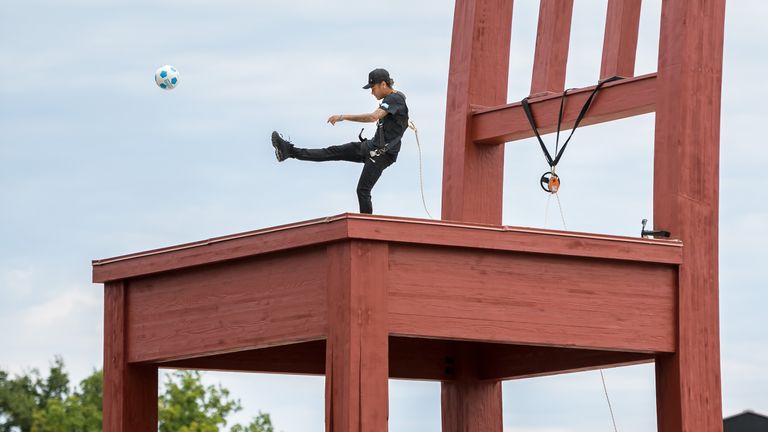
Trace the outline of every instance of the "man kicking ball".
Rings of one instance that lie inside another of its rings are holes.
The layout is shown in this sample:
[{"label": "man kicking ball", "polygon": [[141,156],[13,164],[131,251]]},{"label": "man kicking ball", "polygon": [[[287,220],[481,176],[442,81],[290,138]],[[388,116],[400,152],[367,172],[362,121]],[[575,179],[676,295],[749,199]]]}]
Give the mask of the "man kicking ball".
[{"label": "man kicking ball", "polygon": [[377,129],[373,138],[317,149],[300,148],[285,140],[275,130],[271,137],[277,160],[281,162],[289,158],[311,161],[350,161],[364,164],[357,186],[360,213],[372,214],[371,191],[384,170],[396,161],[401,145],[401,139],[408,126],[408,109],[404,94],[393,89],[394,82],[386,69],[375,69],[368,74],[368,82],[362,89],[370,89],[373,96],[381,102],[376,110],[368,114],[341,114],[329,116],[327,122],[333,125],[342,121],[350,121],[364,123],[377,123]]}]

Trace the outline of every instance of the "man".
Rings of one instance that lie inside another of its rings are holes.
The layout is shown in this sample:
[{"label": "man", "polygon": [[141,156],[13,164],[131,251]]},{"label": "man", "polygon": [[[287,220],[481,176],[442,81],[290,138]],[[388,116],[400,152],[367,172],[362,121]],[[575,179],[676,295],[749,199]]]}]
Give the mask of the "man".
[{"label": "man", "polygon": [[350,142],[345,144],[316,149],[300,148],[285,140],[275,131],[271,138],[277,159],[280,163],[288,158],[311,161],[350,161],[364,164],[357,186],[357,191],[360,213],[372,214],[371,191],[384,170],[396,161],[401,145],[401,139],[408,126],[408,110],[404,94],[393,89],[394,82],[386,69],[375,69],[368,74],[368,82],[362,89],[370,89],[373,96],[381,102],[376,110],[368,114],[341,114],[329,116],[327,122],[333,125],[342,121],[350,121],[364,123],[377,123],[377,129],[373,138]]}]

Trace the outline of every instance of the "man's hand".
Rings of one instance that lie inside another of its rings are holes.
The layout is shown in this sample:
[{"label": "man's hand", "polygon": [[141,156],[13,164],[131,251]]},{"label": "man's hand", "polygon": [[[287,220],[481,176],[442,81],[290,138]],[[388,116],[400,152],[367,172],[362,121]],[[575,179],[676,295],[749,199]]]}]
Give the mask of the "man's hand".
[{"label": "man's hand", "polygon": [[327,122],[333,125],[337,122],[343,121],[343,115],[333,115],[328,118]]}]

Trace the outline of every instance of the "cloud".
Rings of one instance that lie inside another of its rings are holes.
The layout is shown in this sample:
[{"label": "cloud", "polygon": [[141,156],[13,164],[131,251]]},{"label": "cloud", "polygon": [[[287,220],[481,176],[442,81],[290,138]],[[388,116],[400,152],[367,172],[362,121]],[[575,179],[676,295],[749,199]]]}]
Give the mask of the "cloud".
[{"label": "cloud", "polygon": [[0,272],[0,298],[4,299],[3,304],[9,301],[5,296],[22,297],[33,291],[34,283],[35,269],[32,265],[21,268],[13,268]]},{"label": "cloud", "polygon": [[81,286],[77,286],[65,289],[65,291],[46,301],[27,308],[22,314],[21,320],[23,324],[31,329],[40,330],[48,329],[58,327],[71,322],[74,317],[81,314],[85,311],[97,308],[100,304],[98,292],[91,287],[86,288]]}]

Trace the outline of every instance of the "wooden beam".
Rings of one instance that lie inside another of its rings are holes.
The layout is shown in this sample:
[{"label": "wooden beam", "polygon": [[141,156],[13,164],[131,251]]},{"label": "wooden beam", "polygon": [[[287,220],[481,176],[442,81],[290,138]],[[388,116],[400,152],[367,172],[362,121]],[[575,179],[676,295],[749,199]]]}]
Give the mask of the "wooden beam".
[{"label": "wooden beam", "polygon": [[668,230],[674,238],[682,239],[685,244],[684,260],[679,269],[677,348],[673,354],[660,357],[656,364],[657,414],[659,432],[697,431],[721,432],[723,427],[721,402],[718,279],[719,144],[725,0],[680,0],[662,2],[662,11],[658,75],[659,99],[656,118],[654,162],[654,228]]},{"label": "wooden beam", "polygon": [[583,258],[543,256],[452,248],[422,248],[409,245],[390,245],[389,329],[392,335],[511,343],[515,344],[652,353],[672,352],[675,348],[677,266],[661,266],[639,263],[595,260]]},{"label": "wooden beam", "polygon": [[345,235],[346,227],[343,220],[346,215],[339,215],[335,217],[329,217],[214,238],[196,242],[110,258],[93,261],[93,282],[104,282],[138,276],[145,276],[156,273],[215,262],[274,252],[337,240]]},{"label": "wooden beam", "polygon": [[630,77],[634,75],[641,7],[641,0],[609,0],[608,5],[600,76],[601,80],[615,76]]},{"label": "wooden beam", "polygon": [[481,380],[479,374],[481,360],[475,352],[468,346],[461,346],[456,354],[452,359],[455,371],[455,379],[441,382],[441,408],[442,432],[503,432],[501,380]]},{"label": "wooden beam", "polygon": [[660,264],[678,264],[682,262],[682,242],[672,241],[571,232],[505,226],[501,227],[430,221],[419,221],[396,218],[383,219],[375,223],[355,217],[349,220],[349,237],[353,238],[425,245],[486,249],[514,252],[594,258],[638,262],[650,262]]},{"label": "wooden beam", "polygon": [[563,91],[565,83],[573,5],[573,0],[541,0],[540,5],[531,88],[531,95],[546,93],[559,93]]},{"label": "wooden beam", "polygon": [[[448,381],[456,379],[455,358],[460,351],[468,349],[477,352],[481,359],[477,377],[481,379],[501,380],[526,378],[650,362],[654,360],[654,354],[519,345],[438,339],[389,336],[389,378],[406,379]],[[303,343],[158,363],[161,368],[212,370],[238,372],[274,373],[305,375],[323,375],[325,371],[326,340],[320,340]]]},{"label": "wooden beam", "polygon": [[309,375],[323,375],[325,371],[325,361],[326,343],[324,339],[302,343],[223,354],[192,358],[160,363],[159,366],[165,368],[212,370],[244,372],[275,373]]},{"label": "wooden beam", "polygon": [[[516,227],[418,219],[413,218],[351,214],[343,214],[326,218],[294,224],[288,227],[255,231],[120,257],[97,260],[94,264],[94,275],[111,280],[118,280],[136,277],[153,277],[162,273],[206,266],[250,258],[261,257],[320,246],[329,242],[359,239],[465,247],[499,249],[512,251],[571,255],[663,263],[682,263],[682,243],[678,242],[596,234]],[[316,236],[322,228],[328,229],[322,235]]]},{"label": "wooden beam", "polygon": [[506,102],[513,0],[457,0],[454,14],[447,101],[443,174],[442,219],[495,224],[501,224],[503,189],[503,174],[504,152],[503,147],[475,146],[471,139],[471,105],[495,106]]},{"label": "wooden beam", "polygon": [[506,380],[535,377],[592,370],[600,368],[625,366],[652,362],[655,356],[650,354],[561,348],[494,344],[484,344],[477,348],[482,358],[481,378]]},{"label": "wooden beam", "polygon": [[128,355],[131,362],[168,361],[322,339],[326,333],[326,274],[328,264],[324,245],[274,254],[189,268],[184,271],[168,272],[131,280],[128,314]]},{"label": "wooden beam", "polygon": [[352,241],[328,246],[328,335],[326,347],[326,432],[386,432],[388,428],[388,360],[387,299],[388,244],[379,242]]},{"label": "wooden beam", "polygon": [[158,413],[157,394],[158,371],[156,366],[129,364],[126,339],[126,294],[127,286],[123,281],[104,284],[104,360],[103,425],[104,431],[119,432],[157,432]]},{"label": "wooden beam", "polygon": [[[655,110],[657,93],[655,73],[604,84],[587,114],[580,125],[584,126],[649,113]],[[472,116],[472,127],[471,140],[480,144],[501,144],[534,136],[531,127],[519,102],[475,111]],[[560,95],[555,95],[529,100],[531,109],[541,135],[556,131],[560,105]],[[578,114],[595,86],[585,88],[569,92],[563,116],[562,130],[571,129]]]}]

